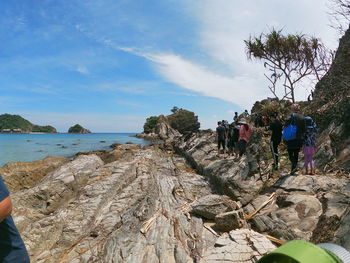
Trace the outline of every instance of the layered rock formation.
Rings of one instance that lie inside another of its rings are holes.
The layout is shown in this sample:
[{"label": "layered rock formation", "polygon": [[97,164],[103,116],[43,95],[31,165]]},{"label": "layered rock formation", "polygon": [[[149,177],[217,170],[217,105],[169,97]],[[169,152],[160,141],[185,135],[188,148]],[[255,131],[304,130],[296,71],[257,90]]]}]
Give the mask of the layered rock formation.
[{"label": "layered rock formation", "polygon": [[[192,204],[205,196],[213,194],[210,184],[203,176],[197,174],[185,163],[183,158],[167,154],[153,146],[143,149],[134,145],[119,145],[114,151],[120,152],[114,161],[106,163],[95,154],[82,155],[49,173],[30,188],[11,193],[14,206],[13,216],[29,250],[32,262],[220,262],[224,259],[234,258],[239,262],[253,262],[262,255],[274,249],[274,245],[264,236],[251,230],[237,230],[221,236],[204,224],[201,218],[190,214]],[[235,207],[229,206],[222,211],[229,211]],[[228,197],[222,197],[229,203]]]},{"label": "layered rock formation", "polygon": [[[174,147],[180,154],[184,155],[197,171],[209,178],[212,187],[218,193],[226,195],[243,207],[245,218],[253,229],[261,233],[265,233],[284,240],[303,239],[315,242],[335,242],[350,249],[349,235],[345,233],[348,226],[350,194],[350,183],[349,174],[329,174],[307,175],[300,174],[293,176],[286,172],[272,173],[267,156],[269,152],[266,141],[257,130],[247,148],[247,154],[238,160],[227,158],[218,157],[216,148],[214,132],[207,131],[190,136],[179,141],[174,141]],[[325,231],[324,226],[328,226]]]}]

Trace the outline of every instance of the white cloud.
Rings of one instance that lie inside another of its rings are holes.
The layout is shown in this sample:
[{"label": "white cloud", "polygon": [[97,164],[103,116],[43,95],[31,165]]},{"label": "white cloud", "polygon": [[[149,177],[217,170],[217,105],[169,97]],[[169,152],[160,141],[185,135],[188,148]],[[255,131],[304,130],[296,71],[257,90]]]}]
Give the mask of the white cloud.
[{"label": "white cloud", "polygon": [[[201,65],[195,63],[184,59],[178,55],[168,54],[160,54],[156,55],[148,54],[145,56],[157,64],[157,69],[167,80],[176,84],[183,88],[195,91],[203,95],[216,98],[231,102],[244,108],[245,106],[249,105],[255,101],[257,97],[264,95],[265,90],[260,87],[259,78],[253,77],[255,76],[244,75],[233,77],[228,77],[210,70]],[[254,96],[252,96],[251,92],[255,92]],[[246,87],[250,87],[251,89],[247,89]]]},{"label": "white cloud", "polygon": [[[244,0],[231,1],[227,0],[205,0],[189,5],[190,12],[198,21],[198,29],[197,42],[193,43],[208,60],[204,61],[193,58],[189,59],[184,55],[161,52],[143,52],[141,48],[113,46],[118,49],[146,58],[154,63],[159,74],[168,81],[174,83],[183,88],[197,92],[202,95],[217,98],[231,102],[243,108],[250,108],[254,102],[272,95],[267,88],[268,82],[263,75],[265,71],[262,63],[258,61],[248,61],[246,56],[244,40],[248,39],[250,35],[257,35],[274,27],[283,28],[285,33],[296,33],[300,32],[321,37],[325,43],[334,48],[335,44],[335,34],[331,34],[332,29],[327,26],[327,20],[325,0],[312,0],[307,2],[300,0],[293,1],[265,0],[248,1]],[[305,100],[310,90],[310,83],[305,80],[305,89],[296,90],[296,99]]]},{"label": "white cloud", "polygon": [[76,70],[78,70],[76,71],[82,74],[88,74],[89,73],[88,69],[84,66],[79,65]]}]

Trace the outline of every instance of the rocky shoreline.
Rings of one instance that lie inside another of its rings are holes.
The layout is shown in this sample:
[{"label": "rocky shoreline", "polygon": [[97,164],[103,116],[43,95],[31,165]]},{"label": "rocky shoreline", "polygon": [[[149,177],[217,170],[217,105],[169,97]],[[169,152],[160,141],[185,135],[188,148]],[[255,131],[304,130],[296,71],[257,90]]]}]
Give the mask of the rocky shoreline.
[{"label": "rocky shoreline", "polygon": [[[112,151],[82,153],[72,160],[52,157],[30,163],[11,163],[0,169],[0,173],[11,191],[14,207],[13,216],[28,248],[32,262],[221,262],[226,259],[238,262],[253,262],[276,247],[268,238],[272,237],[282,240],[303,239],[315,242],[334,242],[350,249],[349,225],[350,178],[336,174],[291,176],[284,172],[273,174],[266,155],[268,144],[258,144],[263,134],[255,132],[246,155],[238,161],[217,157],[214,131],[202,131],[184,136],[170,136],[166,133],[161,134],[165,140],[161,144],[142,147],[135,144],[116,145]],[[164,131],[172,131],[169,126]]]}]

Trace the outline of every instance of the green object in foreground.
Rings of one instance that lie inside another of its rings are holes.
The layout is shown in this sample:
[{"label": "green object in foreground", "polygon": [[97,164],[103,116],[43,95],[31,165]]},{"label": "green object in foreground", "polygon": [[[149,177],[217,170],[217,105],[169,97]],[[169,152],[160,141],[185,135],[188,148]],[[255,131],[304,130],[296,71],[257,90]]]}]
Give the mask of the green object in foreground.
[{"label": "green object in foreground", "polygon": [[329,253],[325,250],[318,246],[308,242],[301,240],[295,240],[289,242],[270,253],[261,258],[257,263],[343,263],[337,256],[332,253]]}]

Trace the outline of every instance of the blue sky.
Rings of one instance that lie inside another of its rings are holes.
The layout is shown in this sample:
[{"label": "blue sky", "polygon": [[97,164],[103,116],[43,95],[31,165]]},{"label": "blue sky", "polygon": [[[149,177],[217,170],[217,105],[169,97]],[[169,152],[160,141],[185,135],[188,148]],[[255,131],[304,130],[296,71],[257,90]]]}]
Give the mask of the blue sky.
[{"label": "blue sky", "polygon": [[[203,128],[214,128],[217,120],[224,119],[232,120],[233,112],[249,109],[255,101],[269,96],[262,64],[246,60],[243,40],[254,34],[258,34],[272,27],[284,28],[285,32],[301,32],[319,37],[331,48],[337,48],[337,35],[328,25],[326,0],[291,1],[269,0],[142,0],[14,0],[0,2],[0,92],[0,113],[19,114],[36,124],[54,126],[63,133],[71,126],[78,123],[95,132],[141,132],[145,119],[152,115],[169,114],[172,107],[176,106],[194,111],[198,116]],[[298,92],[298,99],[305,99],[308,91]]]}]

